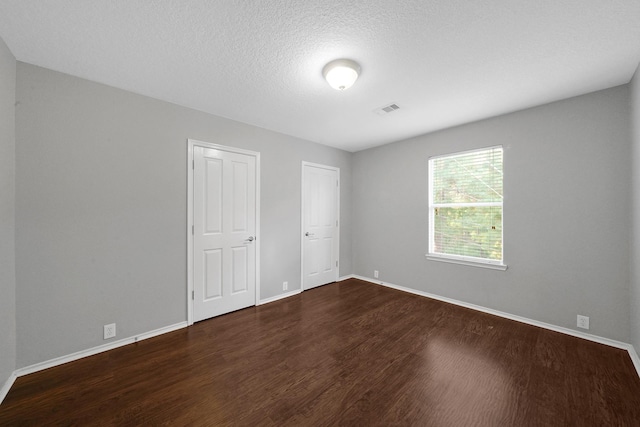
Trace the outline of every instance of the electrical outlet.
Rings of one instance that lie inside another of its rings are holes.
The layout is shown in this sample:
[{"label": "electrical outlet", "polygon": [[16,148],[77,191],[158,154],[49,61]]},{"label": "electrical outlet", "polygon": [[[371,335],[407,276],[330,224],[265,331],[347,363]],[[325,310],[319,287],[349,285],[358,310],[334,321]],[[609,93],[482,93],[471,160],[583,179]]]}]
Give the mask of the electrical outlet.
[{"label": "electrical outlet", "polygon": [[378,278],[379,276],[379,272],[378,270],[374,270],[374,278]]},{"label": "electrical outlet", "polygon": [[289,282],[285,281],[283,283],[283,290],[286,290],[284,291],[288,290],[288,283]]},{"label": "electrical outlet", "polygon": [[589,317],[581,315],[577,315],[577,327],[589,330]]},{"label": "electrical outlet", "polygon": [[104,325],[104,338],[105,340],[116,336],[116,325],[117,324],[113,323],[112,324]]}]

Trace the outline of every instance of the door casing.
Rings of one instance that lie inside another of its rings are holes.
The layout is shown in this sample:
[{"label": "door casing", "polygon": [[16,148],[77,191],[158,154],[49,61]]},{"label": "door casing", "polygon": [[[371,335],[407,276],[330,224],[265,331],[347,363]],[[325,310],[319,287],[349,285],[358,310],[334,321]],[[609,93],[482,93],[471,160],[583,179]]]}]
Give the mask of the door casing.
[{"label": "door casing", "polygon": [[193,233],[194,225],[194,198],[193,194],[194,184],[194,147],[196,146],[252,156],[256,158],[256,237],[254,243],[255,244],[256,256],[255,305],[258,305],[260,300],[260,192],[260,153],[228,146],[191,139],[188,139],[187,168],[188,173],[187,192],[187,305],[188,325],[193,325],[193,306],[194,302],[193,298],[194,286],[194,258],[193,249],[194,237]]},{"label": "door casing", "polygon": [[337,222],[334,248],[338,264],[336,267],[334,281],[338,281],[339,277],[339,263],[340,255],[339,251],[340,247],[340,229],[341,225],[340,216],[340,168],[326,165],[303,161],[302,160],[301,179],[301,229],[300,233],[301,267],[301,291],[307,290],[304,286],[304,254],[305,230],[304,209],[306,193],[305,192],[305,168],[308,166],[335,171],[338,183],[336,193],[335,209],[336,209],[335,215]]}]

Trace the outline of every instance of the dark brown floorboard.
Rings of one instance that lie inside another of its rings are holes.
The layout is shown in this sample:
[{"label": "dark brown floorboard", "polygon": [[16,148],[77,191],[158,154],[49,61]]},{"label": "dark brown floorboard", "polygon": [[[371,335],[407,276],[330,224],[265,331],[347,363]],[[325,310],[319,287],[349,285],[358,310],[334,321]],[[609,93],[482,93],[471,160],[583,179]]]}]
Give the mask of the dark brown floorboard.
[{"label": "dark brown floorboard", "polygon": [[321,287],[284,300],[235,312],[183,329],[23,377],[18,378],[0,408],[0,425],[169,425],[326,426],[343,425],[376,426],[640,426],[640,380],[626,351],[352,279]]}]

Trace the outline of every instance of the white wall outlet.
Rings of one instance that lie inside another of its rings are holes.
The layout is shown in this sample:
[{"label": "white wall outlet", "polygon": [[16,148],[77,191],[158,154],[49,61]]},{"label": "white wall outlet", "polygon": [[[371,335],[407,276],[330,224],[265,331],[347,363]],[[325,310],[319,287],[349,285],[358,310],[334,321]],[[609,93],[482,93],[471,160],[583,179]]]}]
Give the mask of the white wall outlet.
[{"label": "white wall outlet", "polygon": [[577,315],[577,327],[589,330],[589,317],[581,315]]},{"label": "white wall outlet", "polygon": [[379,272],[378,270],[374,270],[374,278],[378,278],[379,276]]},{"label": "white wall outlet", "polygon": [[112,324],[104,325],[104,338],[105,340],[116,336],[116,325],[117,324],[113,323]]},{"label": "white wall outlet", "polygon": [[288,290],[288,283],[289,282],[285,281],[283,283],[283,290],[286,290],[284,291]]}]

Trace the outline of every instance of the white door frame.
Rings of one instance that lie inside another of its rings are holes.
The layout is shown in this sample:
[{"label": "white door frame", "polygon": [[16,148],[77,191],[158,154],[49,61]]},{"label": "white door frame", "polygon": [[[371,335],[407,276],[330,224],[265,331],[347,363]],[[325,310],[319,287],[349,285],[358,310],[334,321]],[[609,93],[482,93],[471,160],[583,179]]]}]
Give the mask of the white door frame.
[{"label": "white door frame", "polygon": [[337,223],[336,232],[335,246],[336,260],[338,264],[335,271],[335,281],[338,281],[339,277],[340,241],[340,229],[341,225],[340,216],[340,168],[326,165],[303,161],[302,160],[301,173],[301,224],[300,237],[301,259],[301,291],[305,291],[304,284],[304,232],[304,213],[305,187],[304,183],[305,173],[305,166],[310,166],[335,171],[337,174],[337,178],[338,182],[336,194],[336,204],[335,202]]},{"label": "white door frame", "polygon": [[187,193],[187,301],[188,325],[193,325],[193,291],[194,293],[193,276],[193,244],[194,237],[193,233],[194,225],[193,191],[194,185],[194,147],[196,146],[252,156],[256,158],[256,236],[254,241],[256,254],[255,306],[259,304],[260,298],[260,191],[260,153],[243,149],[190,139],[188,139],[187,168],[188,172]]}]

